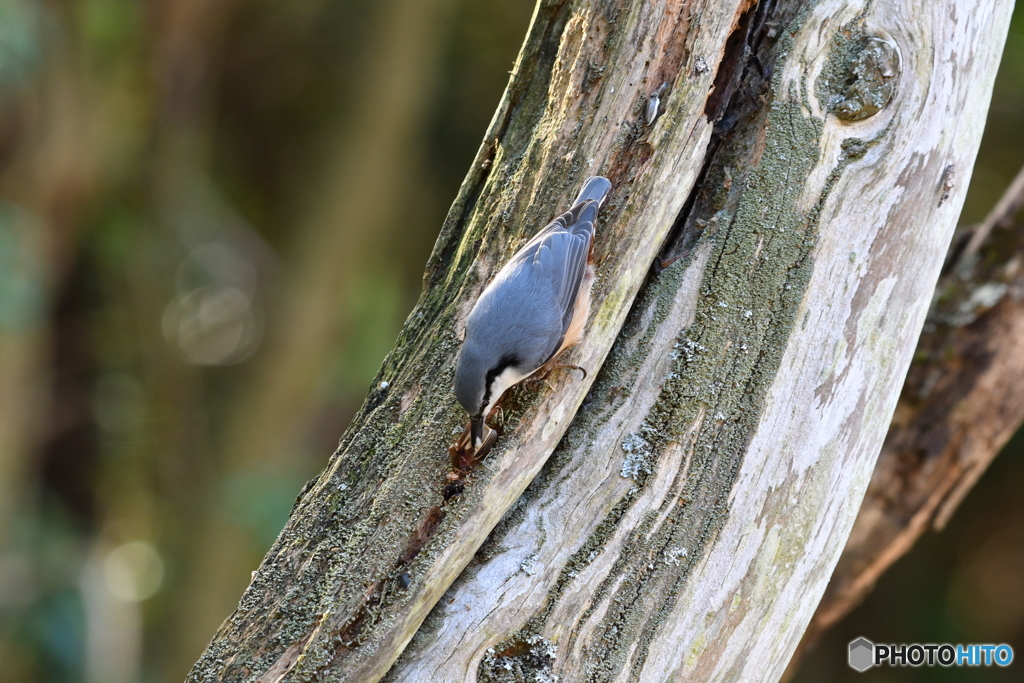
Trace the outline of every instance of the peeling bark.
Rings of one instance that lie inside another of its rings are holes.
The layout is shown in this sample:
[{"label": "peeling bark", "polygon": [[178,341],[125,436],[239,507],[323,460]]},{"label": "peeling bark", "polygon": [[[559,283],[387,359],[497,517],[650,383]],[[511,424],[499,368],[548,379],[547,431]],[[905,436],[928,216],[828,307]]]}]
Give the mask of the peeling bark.
[{"label": "peeling bark", "polygon": [[[709,2],[541,1],[512,79],[428,264],[424,293],[327,470],[302,493],[290,520],[242,599],[190,675],[191,681],[408,680],[517,680],[558,675],[566,680],[773,679],[779,676],[813,612],[855,516],[899,392],[967,184],[945,188],[942,172],[952,164],[970,174],[1011,9],[1009,2],[948,9],[921,2]],[[515,391],[502,402],[501,439],[455,493],[447,486],[448,448],[465,422],[449,390],[462,324],[477,294],[509,255],[564,206],[585,175],[609,176],[615,186],[598,230],[593,312],[583,341],[570,359],[598,376],[554,375],[548,389]],[[649,126],[644,112],[656,91],[662,113]]]}]

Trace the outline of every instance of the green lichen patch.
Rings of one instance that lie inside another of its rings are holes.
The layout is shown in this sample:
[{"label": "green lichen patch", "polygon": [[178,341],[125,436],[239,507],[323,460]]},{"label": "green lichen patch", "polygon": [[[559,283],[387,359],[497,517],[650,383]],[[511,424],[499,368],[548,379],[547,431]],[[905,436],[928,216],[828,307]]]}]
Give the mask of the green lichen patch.
[{"label": "green lichen patch", "polygon": [[676,340],[677,354],[658,401],[647,416],[644,436],[657,454],[679,443],[689,453],[690,465],[686,478],[676,477],[659,510],[666,520],[652,529],[638,529],[630,538],[616,593],[602,619],[597,646],[591,648],[592,680],[611,680],[624,668],[639,672],[646,658],[648,644],[673,607],[693,565],[711,543],[727,517],[729,492],[759,418],[767,386],[777,369],[811,270],[810,251],[816,241],[816,212],[804,213],[797,202],[818,159],[822,121],[805,117],[798,102],[775,100],[764,118],[754,119],[736,134],[748,140],[764,134],[764,152],[755,168],[744,171],[743,159],[751,147],[740,138],[716,163],[709,178],[721,177],[728,168],[737,191],[695,210],[719,213],[714,249],[702,283],[702,294],[695,322]]},{"label": "green lichen patch", "polygon": [[479,666],[478,679],[481,683],[557,683],[560,678],[552,670],[558,648],[540,635],[531,634],[524,637],[511,639],[487,650]]},{"label": "green lichen patch", "polygon": [[868,34],[855,23],[840,30],[832,41],[828,59],[816,83],[816,96],[825,109],[844,121],[859,121],[872,116],[888,105],[894,97],[900,70],[899,56],[895,48],[882,38]]},{"label": "green lichen patch", "polygon": [[649,443],[641,434],[631,433],[622,440],[621,448],[627,456],[623,460],[620,477],[637,480],[643,475],[652,473],[652,459],[654,455]]}]

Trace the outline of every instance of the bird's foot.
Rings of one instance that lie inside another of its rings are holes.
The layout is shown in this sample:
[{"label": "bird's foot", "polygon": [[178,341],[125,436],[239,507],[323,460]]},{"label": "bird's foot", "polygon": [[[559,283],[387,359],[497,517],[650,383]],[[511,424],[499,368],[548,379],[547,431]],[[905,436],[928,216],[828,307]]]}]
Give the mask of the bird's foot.
[{"label": "bird's foot", "polygon": [[541,372],[528,378],[523,381],[524,384],[537,385],[542,383],[551,388],[547,383],[547,379],[557,370],[565,369],[578,370],[583,374],[583,380],[588,376],[587,370],[579,365],[571,364],[556,364],[548,367]]}]

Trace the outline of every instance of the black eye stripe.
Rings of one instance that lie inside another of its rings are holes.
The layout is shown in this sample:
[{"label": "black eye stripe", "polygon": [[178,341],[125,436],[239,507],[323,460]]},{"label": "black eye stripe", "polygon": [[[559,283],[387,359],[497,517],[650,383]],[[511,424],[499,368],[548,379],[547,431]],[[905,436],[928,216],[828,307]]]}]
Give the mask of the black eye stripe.
[{"label": "black eye stripe", "polygon": [[508,368],[519,364],[520,360],[515,354],[506,354],[500,358],[497,364],[486,373],[485,378],[485,382],[484,395],[479,409],[481,414],[489,402],[493,380]]}]

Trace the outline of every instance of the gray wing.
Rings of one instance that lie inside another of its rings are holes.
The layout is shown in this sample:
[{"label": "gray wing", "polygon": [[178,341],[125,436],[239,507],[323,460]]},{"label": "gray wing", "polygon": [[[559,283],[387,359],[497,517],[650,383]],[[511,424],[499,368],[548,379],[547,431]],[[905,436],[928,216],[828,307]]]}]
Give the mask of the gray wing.
[{"label": "gray wing", "polygon": [[572,232],[578,229],[581,224],[587,222],[591,223],[590,232],[591,242],[593,237],[593,225],[596,221],[600,204],[595,200],[584,200],[573,205],[571,209],[556,218],[535,235],[523,248],[512,257],[511,262],[516,262],[525,259],[537,245],[553,234],[561,232]]},{"label": "gray wing", "polygon": [[[575,206],[568,212],[558,217],[534,237],[510,262],[529,269],[530,278],[537,287],[545,289],[558,311],[561,321],[560,335],[551,352],[557,350],[561,343],[572,319],[577,298],[583,281],[594,236],[594,221],[597,215],[598,205],[596,201],[588,200]],[[543,292],[537,294],[543,297]]]}]

